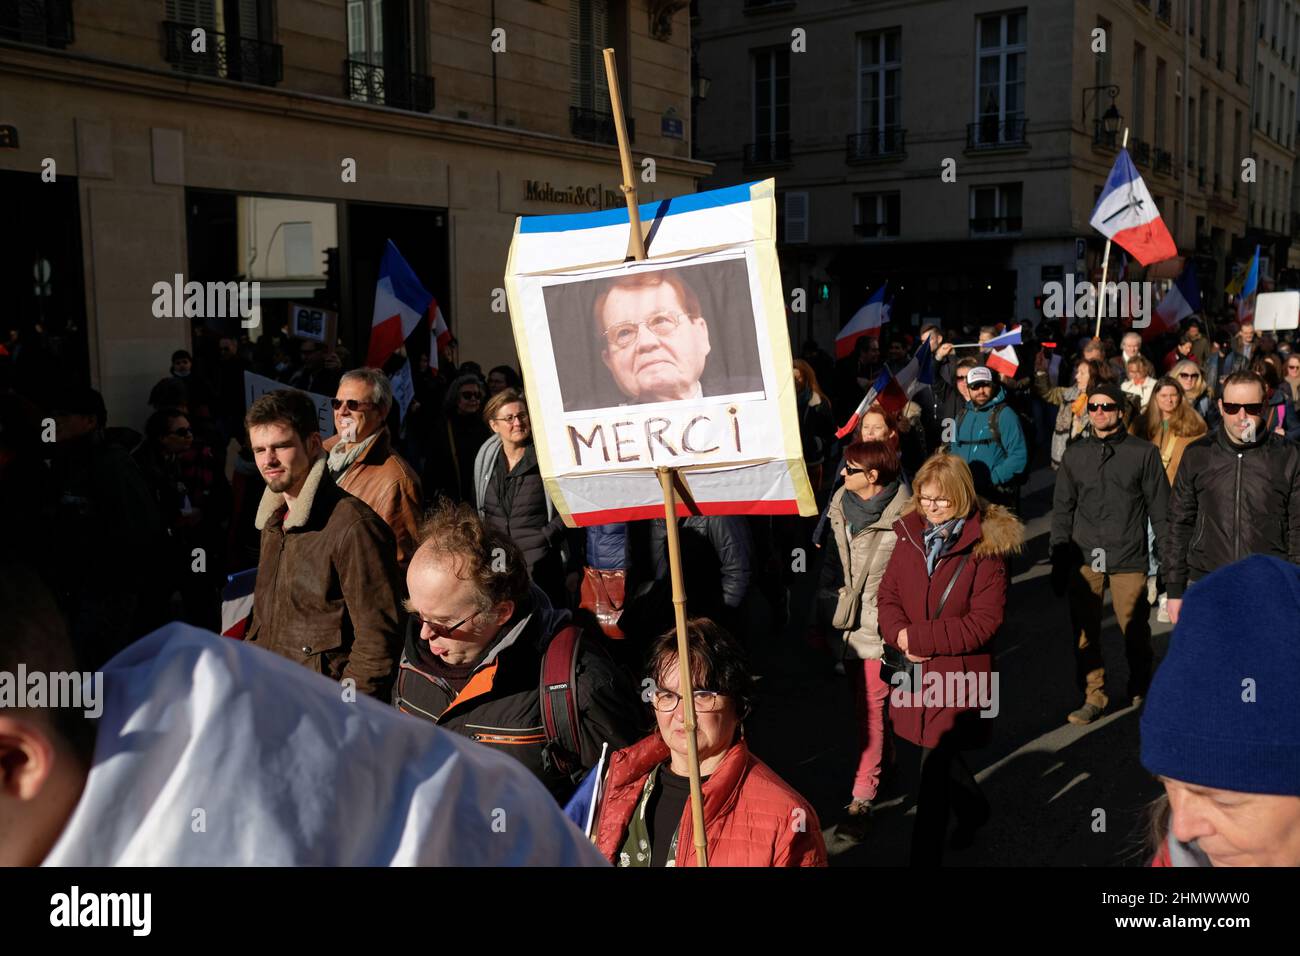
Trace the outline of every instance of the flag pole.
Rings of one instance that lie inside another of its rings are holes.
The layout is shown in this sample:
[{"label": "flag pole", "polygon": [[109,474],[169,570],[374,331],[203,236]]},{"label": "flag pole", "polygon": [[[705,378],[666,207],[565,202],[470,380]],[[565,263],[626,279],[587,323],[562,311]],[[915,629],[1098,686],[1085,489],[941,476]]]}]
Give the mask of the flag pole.
[{"label": "flag pole", "polygon": [[615,52],[613,48],[604,48],[603,55],[606,75],[620,156],[623,181],[620,186],[626,200],[629,216],[630,234],[629,255],[637,261],[647,258],[637,200],[637,195],[625,120],[615,62]]},{"label": "flag pole", "polygon": [[[1098,291],[1098,312],[1094,336],[1094,340],[1100,340],[1100,331],[1105,309],[1105,291],[1108,262],[1112,241],[1108,238],[1105,245],[1103,257],[1101,282]],[[1123,135],[1122,148],[1126,148],[1129,131],[1126,126]]]},{"label": "flag pole", "polygon": [[[668,556],[675,618],[679,680],[678,685],[683,708],[683,720],[688,752],[688,767],[694,843],[697,866],[708,867],[707,841],[703,813],[702,785],[696,734],[696,721],[686,622],[686,601],[676,509],[677,499],[675,484],[679,479],[677,468],[656,467],[663,494]],[[615,63],[615,50],[606,47],[603,55],[620,156],[623,180],[621,188],[627,202],[630,229],[629,256],[635,260],[645,260],[646,251],[637,201],[632,163]]]}]

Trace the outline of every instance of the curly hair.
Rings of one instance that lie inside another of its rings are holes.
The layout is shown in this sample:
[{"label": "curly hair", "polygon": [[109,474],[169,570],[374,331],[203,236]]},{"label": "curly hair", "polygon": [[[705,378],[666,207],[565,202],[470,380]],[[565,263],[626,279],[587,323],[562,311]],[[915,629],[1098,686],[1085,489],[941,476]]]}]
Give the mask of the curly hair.
[{"label": "curly hair", "polygon": [[420,556],[450,563],[457,578],[474,582],[480,611],[485,611],[505,601],[513,601],[517,606],[525,602],[530,592],[530,580],[527,563],[521,550],[511,539],[485,524],[470,504],[453,502],[443,497],[426,517],[419,529],[419,546],[412,563]]},{"label": "curly hair", "polygon": [[[751,712],[755,694],[756,682],[745,650],[728,631],[706,616],[687,620],[687,643],[693,689],[714,691],[731,699],[734,703],[737,714],[742,720]],[[671,629],[657,637],[649,650],[647,675],[657,686],[668,668],[677,666],[677,630]]]}]

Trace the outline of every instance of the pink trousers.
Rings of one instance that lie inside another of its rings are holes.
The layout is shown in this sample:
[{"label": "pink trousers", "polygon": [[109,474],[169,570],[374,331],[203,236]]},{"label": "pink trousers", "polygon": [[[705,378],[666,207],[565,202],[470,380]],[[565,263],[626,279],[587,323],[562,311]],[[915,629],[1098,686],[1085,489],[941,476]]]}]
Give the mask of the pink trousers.
[{"label": "pink trousers", "polygon": [[860,754],[853,786],[853,799],[874,800],[879,786],[885,739],[885,706],[891,686],[881,677],[881,660],[860,660],[855,663],[851,659],[845,662],[853,678]]}]

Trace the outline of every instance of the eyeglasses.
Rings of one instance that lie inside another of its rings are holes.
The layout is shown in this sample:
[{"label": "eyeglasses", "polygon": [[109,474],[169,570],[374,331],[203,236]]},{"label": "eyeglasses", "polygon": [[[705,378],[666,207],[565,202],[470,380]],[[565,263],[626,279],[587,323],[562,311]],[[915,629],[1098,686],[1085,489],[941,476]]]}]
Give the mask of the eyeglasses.
[{"label": "eyeglasses", "polygon": [[482,611],[477,611],[453,625],[448,626],[425,620],[417,613],[411,611],[410,616],[412,623],[419,633],[426,625],[436,638],[447,639],[466,623],[479,615]]},{"label": "eyeglasses", "polygon": [[[715,691],[701,690],[694,690],[693,695],[694,708],[697,713],[707,713],[717,711],[721,705],[723,695]],[[683,698],[675,692],[657,689],[653,697],[653,705],[656,710],[662,713],[673,713]]]},{"label": "eyeglasses", "polygon": [[1086,407],[1089,412],[1102,412],[1107,413],[1116,411],[1119,406],[1112,403],[1093,403],[1089,402]]},{"label": "eyeglasses", "polygon": [[660,312],[640,322],[626,322],[613,325],[602,333],[610,347],[616,350],[627,348],[637,339],[639,326],[645,326],[660,339],[668,338],[678,327],[682,319],[691,317],[684,313]]},{"label": "eyeglasses", "polygon": [[529,420],[529,414],[525,412],[501,417],[493,419],[494,421],[512,424],[516,422],[523,423]]},{"label": "eyeglasses", "polygon": [[337,410],[345,405],[349,410],[354,412],[363,407],[375,407],[376,403],[368,401],[363,401],[351,399],[343,400],[334,397],[330,402],[332,409]]},{"label": "eyeglasses", "polygon": [[848,475],[860,474],[864,473],[864,469],[846,465],[844,469],[845,474]]},{"label": "eyeglasses", "polygon": [[1249,415],[1256,416],[1261,414],[1264,407],[1263,402],[1245,403],[1230,402],[1221,400],[1221,402],[1224,412],[1228,415],[1237,415],[1243,408]]},{"label": "eyeglasses", "polygon": [[191,428],[187,427],[173,429],[167,434],[178,437],[190,437],[193,433]]},{"label": "eyeglasses", "polygon": [[952,503],[951,499],[943,498],[934,498],[921,495],[917,497],[923,508],[945,508],[950,507]]}]

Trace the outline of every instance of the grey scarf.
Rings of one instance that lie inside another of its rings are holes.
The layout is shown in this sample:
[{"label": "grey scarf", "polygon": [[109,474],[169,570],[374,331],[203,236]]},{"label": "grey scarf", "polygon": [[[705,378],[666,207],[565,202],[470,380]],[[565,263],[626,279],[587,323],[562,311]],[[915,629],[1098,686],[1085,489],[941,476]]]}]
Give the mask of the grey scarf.
[{"label": "grey scarf", "polygon": [[337,480],[344,474],[353,462],[364,456],[380,433],[376,432],[361,442],[347,443],[340,441],[331,449],[328,456],[327,467],[331,477]]}]

